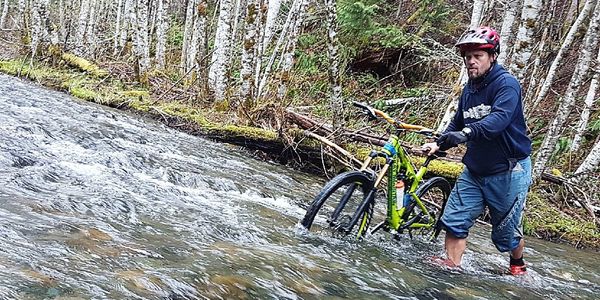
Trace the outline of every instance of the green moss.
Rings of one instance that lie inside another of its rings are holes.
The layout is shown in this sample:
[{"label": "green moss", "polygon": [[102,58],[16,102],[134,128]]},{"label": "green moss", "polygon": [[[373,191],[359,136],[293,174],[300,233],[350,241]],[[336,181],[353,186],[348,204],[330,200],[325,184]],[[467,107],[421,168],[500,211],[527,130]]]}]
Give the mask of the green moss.
[{"label": "green moss", "polygon": [[0,61],[0,71],[4,72],[11,75],[18,76],[24,76],[32,80],[42,80],[46,78],[52,77],[56,77],[56,73],[51,70],[46,68],[42,68],[38,67],[36,63],[28,60],[22,59],[18,59],[14,60]]},{"label": "green moss", "polygon": [[125,91],[121,92],[122,95],[127,97],[136,98],[142,97],[145,98],[149,97],[149,92],[145,90],[127,90],[129,91]]},{"label": "green moss", "polygon": [[[441,176],[449,179],[453,179],[453,180],[457,179],[461,172],[463,171],[464,165],[461,163],[439,160],[433,160],[429,165],[428,170],[428,174],[432,175]],[[411,160],[417,167],[422,165],[426,159],[423,157],[411,157]]]},{"label": "green moss", "polygon": [[97,92],[93,91],[84,87],[76,86],[74,87],[73,87],[69,90],[70,94],[78,98],[89,101],[95,102],[100,98]]},{"label": "green moss", "polygon": [[600,248],[600,233],[596,225],[592,222],[578,220],[561,211],[553,205],[549,204],[538,192],[534,191],[529,193],[524,221],[524,233],[547,239],[565,242],[566,240],[569,244],[580,247]]},{"label": "green moss", "polygon": [[75,67],[87,72],[93,76],[98,77],[106,77],[109,73],[86,59],[82,58],[70,53],[63,53],[61,57],[65,62],[71,66]]},{"label": "green moss", "polygon": [[253,138],[251,139],[270,141],[274,141],[278,140],[278,136],[277,132],[254,127],[245,126],[225,125],[221,130],[237,136],[248,137]]},{"label": "green moss", "polygon": [[142,112],[148,112],[152,109],[151,108],[154,103],[148,99],[143,97],[136,97],[138,98],[133,98],[128,100],[128,106],[132,109]]}]

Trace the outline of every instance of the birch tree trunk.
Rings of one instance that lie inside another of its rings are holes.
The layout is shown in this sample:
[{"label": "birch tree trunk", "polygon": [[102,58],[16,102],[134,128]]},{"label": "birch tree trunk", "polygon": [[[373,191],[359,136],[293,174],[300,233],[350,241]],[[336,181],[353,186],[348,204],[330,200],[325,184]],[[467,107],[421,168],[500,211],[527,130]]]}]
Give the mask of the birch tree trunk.
[{"label": "birch tree trunk", "polygon": [[290,77],[290,72],[293,66],[294,60],[294,53],[296,48],[298,36],[304,19],[306,7],[309,1],[307,0],[299,0],[298,9],[295,13],[295,18],[292,18],[295,20],[290,28],[288,37],[285,49],[283,53],[282,60],[282,68],[280,72],[280,78],[277,96],[278,99],[284,99],[287,93],[287,85],[289,81]]},{"label": "birch tree trunk", "polygon": [[[255,77],[254,80],[254,84],[258,89],[260,82],[260,78],[263,59],[266,59],[264,53],[270,43],[273,36],[273,32],[280,9],[282,1],[280,0],[268,0],[268,4],[267,1],[263,1],[263,5],[267,5],[267,13],[265,14],[263,9],[261,9],[261,19],[260,24],[263,26],[259,27],[265,29],[261,32],[259,29],[259,41],[257,48],[255,69],[254,73]],[[255,98],[258,97],[258,93],[255,93]]]},{"label": "birch tree trunk", "polygon": [[593,147],[582,163],[577,169],[574,174],[595,173],[598,168],[598,166],[600,162],[600,140],[598,140]]},{"label": "birch tree trunk", "polygon": [[[24,29],[24,31],[27,30],[28,26],[28,19],[25,12],[26,8],[26,1],[24,0],[18,0],[17,14],[16,18],[17,22],[17,27],[20,29]],[[18,24],[21,20],[22,25]]]},{"label": "birch tree trunk", "polygon": [[[466,68],[463,63],[457,83],[454,85],[453,90],[450,96],[449,104],[447,106],[444,114],[438,126],[437,131],[442,132],[446,129],[450,122],[456,112],[457,107],[459,99],[460,92],[468,79]],[[469,29],[474,29],[478,27],[482,19],[486,2],[485,0],[475,0],[473,6],[473,7]]]},{"label": "birch tree trunk", "polygon": [[[589,120],[591,109],[596,101],[596,94],[598,87],[599,74],[597,70],[593,76],[585,99],[584,106],[582,110],[578,124],[576,127],[576,131],[571,147],[571,151],[578,151],[582,141],[583,135],[587,127]],[[600,47],[595,62],[596,66],[600,66]]]},{"label": "birch tree trunk", "polygon": [[583,22],[588,16],[593,7],[595,6],[598,1],[596,0],[587,0],[578,17],[569,30],[557,54],[552,63],[542,84],[539,92],[534,101],[531,105],[526,105],[526,112],[528,113],[534,110],[547,95],[554,80],[554,78],[566,54],[570,49],[573,41]]},{"label": "birch tree trunk", "polygon": [[258,43],[258,29],[260,4],[258,0],[247,0],[246,19],[246,23],[244,29],[244,37],[241,62],[241,68],[240,73],[241,83],[239,95],[239,104],[246,109],[253,107],[253,103],[255,88],[253,77],[253,72],[256,61],[256,55]]},{"label": "birch tree trunk", "polygon": [[87,31],[87,22],[90,10],[90,6],[93,5],[92,0],[81,0],[80,8],[75,39],[76,43],[76,47],[74,52],[78,55],[83,56],[85,52],[85,35]]},{"label": "birch tree trunk", "polygon": [[[243,18],[244,20],[245,14],[242,8],[247,6],[247,0],[233,0],[233,9],[234,7],[231,26],[231,31],[232,31],[231,35],[230,40],[234,41],[238,41],[239,23],[244,23]],[[232,61],[235,55],[236,57],[238,53],[234,54],[235,49],[237,48],[232,46],[230,50],[232,52],[228,55],[228,59],[227,64],[228,66],[232,65]]]},{"label": "birch tree trunk", "polygon": [[189,62],[193,60],[193,55],[190,59],[190,44],[192,44],[192,39],[194,27],[195,11],[198,0],[188,0],[187,2],[185,22],[184,29],[182,50],[180,63],[180,67],[183,75],[188,73],[192,67]]},{"label": "birch tree trunk", "polygon": [[256,75],[261,77],[258,84],[258,89],[256,97],[260,98],[264,92],[272,67],[279,50],[283,45],[284,41],[292,27],[295,21],[299,7],[301,6],[302,0],[294,0],[288,13],[287,17],[275,46],[267,63],[262,73],[262,76]]},{"label": "birch tree trunk", "polygon": [[4,0],[1,16],[0,14],[0,29],[4,29],[4,27],[7,15],[8,15],[9,4],[9,0]]},{"label": "birch tree trunk", "polygon": [[124,4],[125,4],[124,0],[118,0],[116,11],[116,17],[115,28],[113,46],[113,53],[117,53],[119,48],[120,42],[119,44],[121,32],[120,34],[121,28],[122,19],[124,8]]},{"label": "birch tree trunk", "polygon": [[40,16],[39,9],[38,1],[32,0],[30,5],[31,21],[31,35],[30,50],[32,58],[36,56],[38,47],[41,37],[41,31],[42,21]]},{"label": "birch tree trunk", "polygon": [[136,57],[138,61],[138,68],[139,81],[144,84],[146,84],[148,79],[147,76],[150,66],[149,43],[148,23],[149,24],[148,4],[148,0],[137,0],[136,3],[136,42],[135,40]]},{"label": "birch tree trunk", "polygon": [[200,0],[197,7],[194,29],[194,34],[193,36],[198,48],[195,61],[197,75],[200,80],[201,93],[207,94],[209,89],[208,84],[208,39],[207,18],[208,4],[206,0]]},{"label": "birch tree trunk", "polygon": [[[66,40],[67,38],[67,17],[65,13],[67,11],[71,11],[67,9],[67,5],[64,0],[59,0],[59,8],[58,6],[59,14],[59,40],[63,43],[63,47],[65,47],[67,42]],[[69,21],[71,18],[69,13],[69,15]],[[70,4],[72,7],[72,2]],[[70,22],[69,25],[71,25]]]},{"label": "birch tree trunk", "polygon": [[546,134],[543,143],[538,151],[532,171],[533,177],[536,178],[541,175],[549,160],[555,145],[557,141],[574,104],[578,92],[584,78],[588,73],[591,62],[592,52],[596,49],[597,41],[598,28],[600,20],[600,6],[596,5],[594,11],[593,17],[586,33],[584,43],[579,56],[576,67],[566,92],[559,106],[557,113]]},{"label": "birch tree trunk", "polygon": [[328,53],[329,67],[328,72],[331,91],[330,98],[330,106],[333,113],[332,120],[334,132],[337,132],[339,128],[343,127],[344,113],[343,100],[341,94],[342,90],[340,78],[338,48],[338,40],[337,36],[338,28],[336,0],[325,0],[325,4],[327,12],[328,46]]},{"label": "birch tree trunk", "polygon": [[283,0],[268,0],[268,6],[266,20],[264,27],[264,31],[262,41],[262,49],[266,49],[270,42],[273,36],[273,32],[280,9]]},{"label": "birch tree trunk", "polygon": [[169,0],[157,0],[158,3],[157,8],[157,18],[156,41],[156,52],[155,54],[156,68],[163,69],[165,65],[165,57],[167,37],[167,33],[169,25],[167,17],[168,8],[169,4]]},{"label": "birch tree trunk", "polygon": [[522,81],[528,68],[529,62],[533,52],[534,46],[534,34],[536,29],[539,25],[539,18],[542,6],[542,0],[525,0],[521,14],[521,18],[515,44],[514,45],[514,50],[510,67],[512,74],[516,76],[519,81]]},{"label": "birch tree trunk", "polygon": [[126,45],[128,37],[131,37],[131,32],[133,29],[133,20],[135,20],[134,4],[133,0],[124,0],[123,10],[122,25],[120,31],[120,35],[118,45],[115,49],[115,54],[123,51]]},{"label": "birch tree trunk", "polygon": [[215,100],[221,102],[226,99],[227,75],[229,56],[231,52],[232,21],[235,16],[232,13],[233,7],[232,0],[221,0],[219,8],[219,18],[216,31],[214,46],[214,50],[211,61],[211,65],[209,71],[209,85],[214,94]]},{"label": "birch tree trunk", "polygon": [[195,68],[195,76],[201,76],[205,81],[207,80],[206,69],[206,49],[207,51],[206,42],[206,22],[207,0],[197,0],[197,3],[194,14],[194,21],[192,38],[190,47],[191,47],[190,51],[188,65],[191,68]]},{"label": "birch tree trunk", "polygon": [[522,0],[513,0],[509,1],[505,4],[505,11],[503,20],[500,32],[501,39],[500,48],[500,53],[497,59],[499,64],[503,64],[505,60],[508,56],[508,50],[510,47],[514,34],[514,28],[517,10]]},{"label": "birch tree trunk", "polygon": [[89,53],[90,57],[95,57],[97,41],[96,40],[96,32],[97,14],[98,6],[102,0],[98,1],[95,0],[90,3],[88,17],[86,21],[85,43],[87,50],[86,52]]},{"label": "birch tree trunk", "polygon": [[31,15],[28,9],[29,8],[27,0],[18,0],[18,8],[16,22],[17,27],[19,31],[21,42],[19,49],[19,51],[24,52],[30,52],[30,48],[28,43],[28,39],[30,34],[31,20]]},{"label": "birch tree trunk", "polygon": [[528,81],[527,88],[523,96],[523,102],[526,103],[530,102],[530,98],[535,97],[535,91],[539,89],[538,83],[538,79],[541,75],[539,74],[540,70],[541,61],[544,56],[546,49],[546,39],[548,35],[549,29],[548,27],[545,27],[541,37],[539,46],[538,47],[537,54],[534,59],[532,71],[530,73],[530,77]]}]

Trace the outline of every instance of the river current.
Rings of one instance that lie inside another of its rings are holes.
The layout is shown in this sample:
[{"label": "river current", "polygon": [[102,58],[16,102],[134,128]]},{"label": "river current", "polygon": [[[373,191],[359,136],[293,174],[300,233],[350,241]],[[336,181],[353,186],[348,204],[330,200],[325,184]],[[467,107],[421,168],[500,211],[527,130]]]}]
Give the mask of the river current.
[{"label": "river current", "polygon": [[507,267],[508,257],[497,252],[489,240],[489,228],[478,226],[471,235],[463,272],[450,272],[427,262],[442,251],[442,240],[432,243],[406,237],[397,241],[384,234],[376,234],[360,242],[342,240],[317,233],[306,233],[297,225],[306,208],[325,180],[277,164],[254,159],[242,149],[182,133],[140,116],[84,102],[13,77],[0,75],[0,299],[403,299],[597,299],[600,294],[600,254],[529,238],[525,255],[529,265],[529,275],[516,277],[499,274]]}]

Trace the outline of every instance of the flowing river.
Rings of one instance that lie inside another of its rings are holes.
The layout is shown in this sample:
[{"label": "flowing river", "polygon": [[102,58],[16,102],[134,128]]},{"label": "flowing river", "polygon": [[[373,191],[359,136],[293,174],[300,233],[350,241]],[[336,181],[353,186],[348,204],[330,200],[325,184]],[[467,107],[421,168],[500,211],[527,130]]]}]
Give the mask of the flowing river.
[{"label": "flowing river", "polygon": [[472,233],[463,273],[451,272],[428,263],[428,259],[442,250],[441,238],[434,244],[407,237],[395,242],[387,234],[376,234],[361,242],[342,240],[304,231],[297,225],[311,199],[324,183],[322,179],[272,163],[256,160],[237,147],[213,142],[170,129],[157,122],[124,112],[84,102],[12,77],[0,75],[0,299],[425,299],[598,299],[600,292],[600,255],[529,238],[526,258],[529,263],[529,275],[516,278],[498,273],[507,266],[507,256],[498,254],[489,240],[489,229],[481,225]]}]

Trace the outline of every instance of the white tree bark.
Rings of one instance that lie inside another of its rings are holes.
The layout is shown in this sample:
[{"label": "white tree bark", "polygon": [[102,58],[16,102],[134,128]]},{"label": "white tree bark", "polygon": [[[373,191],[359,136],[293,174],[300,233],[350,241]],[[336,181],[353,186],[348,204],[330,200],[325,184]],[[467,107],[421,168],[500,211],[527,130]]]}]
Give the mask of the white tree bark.
[{"label": "white tree bark", "polygon": [[[207,22],[206,18],[207,2],[206,0],[199,0],[197,4],[197,8],[194,13],[194,21],[192,39],[193,46],[190,51],[188,66],[195,69],[196,76],[207,73],[205,59],[206,61],[206,32]],[[202,76],[206,78],[206,75]],[[207,81],[207,78],[203,79]]]},{"label": "white tree bark", "polygon": [[256,0],[247,0],[246,19],[246,23],[244,29],[244,39],[242,49],[241,69],[240,72],[241,83],[239,95],[239,104],[248,108],[251,107],[254,98],[255,88],[253,77],[253,72],[257,59],[256,55],[258,43],[258,26],[260,21],[259,17],[260,9],[260,1]]},{"label": "white tree bark", "polygon": [[96,52],[96,44],[97,46],[96,35],[97,14],[98,6],[101,4],[101,0],[99,1],[94,0],[90,3],[88,17],[86,21],[85,43],[87,50],[86,52],[92,57],[94,57]]},{"label": "white tree bark", "polygon": [[[231,27],[232,32],[230,40],[234,41],[238,41],[238,36],[240,23],[244,23],[245,14],[245,10],[242,9],[246,7],[247,0],[233,0],[233,13]],[[227,63],[229,66],[232,63],[234,47],[231,48],[232,54],[228,55],[229,59]]]},{"label": "white tree bark", "polygon": [[261,8],[261,21],[260,23],[263,30],[259,30],[259,41],[256,54],[257,62],[256,60],[254,75],[255,73],[254,84],[257,88],[260,83],[261,67],[262,69],[263,59],[267,59],[265,56],[265,49],[267,49],[273,37],[274,30],[277,19],[281,6],[282,0],[269,0],[267,4],[265,0],[263,5],[267,5],[267,11],[266,16]]},{"label": "white tree bark", "polygon": [[571,111],[583,80],[588,73],[591,62],[592,52],[596,49],[598,29],[600,21],[600,5],[596,5],[594,11],[593,17],[587,30],[583,46],[581,49],[577,64],[566,92],[560,104],[556,115],[550,126],[542,144],[538,151],[532,171],[533,177],[536,178],[540,176],[544,170],[549,160],[555,145],[559,137],[561,132],[565,128],[565,123]]},{"label": "white tree bark", "polygon": [[262,41],[262,48],[265,49],[267,48],[273,36],[273,32],[280,9],[283,0],[268,0],[268,7],[265,25],[264,26],[264,31]]},{"label": "white tree bark", "polygon": [[574,174],[593,173],[597,173],[598,166],[600,162],[600,140],[598,140],[593,147],[582,163],[577,169]]},{"label": "white tree bark", "polygon": [[182,74],[187,74],[193,66],[190,65],[190,61],[193,61],[193,56],[190,57],[190,54],[194,55],[194,53],[190,53],[190,47],[192,43],[192,38],[194,29],[195,11],[199,0],[187,0],[186,14],[184,28],[183,41],[181,57],[180,66]]},{"label": "white tree bark", "polygon": [[85,35],[87,31],[88,19],[90,11],[90,6],[93,6],[92,0],[81,0],[78,20],[76,33],[75,38],[76,44],[75,53],[78,55],[83,56],[85,52],[86,42]]},{"label": "white tree bark", "polygon": [[119,48],[120,42],[119,44],[121,32],[121,25],[123,16],[124,6],[125,3],[124,0],[118,0],[116,11],[116,17],[115,28],[113,46],[113,53],[117,53]]},{"label": "white tree bark", "polygon": [[538,47],[537,54],[534,59],[532,71],[530,72],[528,81],[527,88],[523,96],[523,103],[529,103],[531,98],[536,96],[535,94],[539,87],[538,84],[538,79],[540,70],[541,60],[546,50],[546,41],[549,30],[549,28],[545,27]]},{"label": "white tree bark", "polygon": [[216,31],[214,46],[214,50],[211,61],[211,65],[209,69],[209,86],[213,91],[216,102],[225,100],[227,83],[227,73],[229,58],[231,51],[232,24],[234,16],[232,13],[233,7],[232,0],[221,0],[219,8],[219,18]]},{"label": "white tree bark", "polygon": [[146,81],[146,75],[150,68],[149,34],[148,31],[149,20],[148,7],[149,1],[145,0],[136,0],[136,39],[135,44],[136,54],[138,61],[140,80],[142,81]]},{"label": "white tree bark", "polygon": [[294,60],[294,53],[296,48],[298,36],[304,20],[305,13],[306,7],[309,1],[307,0],[299,0],[298,9],[295,13],[296,14],[294,20],[295,20],[290,28],[285,48],[283,52],[282,61],[282,67],[280,73],[280,78],[279,85],[277,93],[277,98],[282,99],[286,96],[287,92],[287,85],[289,81],[290,73],[293,66]]},{"label": "white tree bark", "polygon": [[118,44],[118,45],[115,49],[115,54],[119,53],[125,46],[127,42],[128,37],[131,37],[131,31],[134,30],[133,26],[135,18],[134,4],[134,0],[124,0],[122,22]]},{"label": "white tree bark", "polygon": [[329,65],[328,74],[331,91],[330,92],[330,106],[333,112],[332,123],[334,131],[337,132],[339,128],[343,127],[344,111],[342,93],[342,87],[340,77],[339,63],[338,46],[338,36],[337,38],[338,26],[337,15],[336,0],[325,0],[325,4],[327,12],[328,46],[328,55]]},{"label": "white tree bark", "polygon": [[24,0],[18,0],[18,7],[16,19],[17,20],[22,20],[22,26],[23,27],[19,26],[19,21],[17,21],[17,28],[21,29],[22,28],[25,30],[27,29],[28,23],[27,25],[27,20],[25,19],[26,1]]},{"label": "white tree bark", "polygon": [[4,0],[2,11],[0,17],[0,29],[4,29],[5,22],[8,14],[9,6],[9,0]]},{"label": "white tree bark", "polygon": [[[65,12],[69,9],[65,6],[68,6],[64,0],[59,0],[58,7],[59,13],[58,11],[59,17],[59,25],[58,32],[59,30],[58,37],[59,41],[66,44],[67,32],[67,22],[66,17],[67,19]],[[69,19],[71,18],[70,15],[72,14],[69,14]]]},{"label": "white tree bark", "polygon": [[[582,109],[579,121],[576,127],[575,135],[571,147],[571,151],[578,151],[582,141],[583,135],[587,127],[592,107],[593,107],[596,101],[596,94],[598,87],[598,82],[600,77],[598,71],[596,71],[593,76],[586,96],[583,109]],[[600,48],[595,62],[596,66],[600,66]]]},{"label": "white tree bark", "polygon": [[522,9],[520,23],[514,47],[512,59],[510,67],[511,72],[521,81],[524,77],[528,68],[529,62],[534,49],[534,34],[539,24],[539,18],[542,7],[542,0],[525,0]]},{"label": "white tree bark", "polygon": [[[437,131],[442,132],[446,129],[450,122],[456,112],[457,107],[459,99],[458,95],[466,83],[468,79],[466,68],[463,63],[461,69],[460,74],[457,82],[450,97],[449,103],[446,108],[445,112],[438,126]],[[486,5],[486,0],[475,0],[473,6],[473,7],[469,29],[474,29],[479,27],[482,18],[484,13],[484,8]]]},{"label": "white tree bark", "polygon": [[36,57],[38,47],[41,39],[41,32],[42,22],[39,10],[39,1],[33,0],[30,5],[31,21],[31,35],[30,50],[32,57]]},{"label": "white tree bark", "polygon": [[505,60],[508,56],[508,50],[510,46],[513,39],[514,33],[514,28],[516,17],[517,10],[521,1],[522,0],[513,0],[511,1],[507,1],[504,8],[505,10],[504,16],[500,32],[501,39],[500,48],[500,53],[497,59],[499,64],[503,64]]},{"label": "white tree bark", "polygon": [[167,33],[169,25],[167,15],[169,3],[169,0],[157,0],[158,3],[157,8],[157,17],[156,40],[156,51],[155,55],[156,67],[159,69],[163,69],[165,65],[165,57],[167,37]]},{"label": "white tree bark", "polygon": [[587,0],[578,17],[569,30],[559,50],[550,67],[544,80],[541,84],[540,90],[533,103],[533,104],[527,106],[530,110],[534,110],[547,95],[554,80],[554,78],[566,54],[570,49],[573,41],[583,22],[588,16],[593,7],[595,6],[598,1],[596,0]]},{"label": "white tree bark", "polygon": [[258,82],[258,89],[256,97],[260,98],[264,92],[273,64],[278,53],[284,42],[296,19],[298,9],[299,9],[303,0],[294,0],[292,4],[282,28],[281,32],[278,38],[267,64],[262,72],[262,77],[260,74],[260,79]]}]

